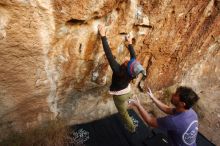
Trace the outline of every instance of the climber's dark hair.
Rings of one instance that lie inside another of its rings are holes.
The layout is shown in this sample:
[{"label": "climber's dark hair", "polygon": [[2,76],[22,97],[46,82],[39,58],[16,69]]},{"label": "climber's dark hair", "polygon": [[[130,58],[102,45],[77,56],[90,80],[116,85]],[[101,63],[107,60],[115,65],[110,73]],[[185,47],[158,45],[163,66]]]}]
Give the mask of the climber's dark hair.
[{"label": "climber's dark hair", "polygon": [[191,88],[183,86],[181,86],[176,89],[176,94],[180,97],[180,101],[184,102],[186,105],[185,104],[185,109],[188,109],[192,107],[199,99],[199,97]]}]

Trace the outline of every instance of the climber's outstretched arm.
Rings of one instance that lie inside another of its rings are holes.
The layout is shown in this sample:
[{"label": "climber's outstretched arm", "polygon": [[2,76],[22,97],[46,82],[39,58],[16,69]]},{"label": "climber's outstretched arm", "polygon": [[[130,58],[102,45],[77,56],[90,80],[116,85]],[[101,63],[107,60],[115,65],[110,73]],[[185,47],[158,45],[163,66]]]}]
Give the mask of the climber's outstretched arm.
[{"label": "climber's outstretched arm", "polygon": [[129,43],[128,48],[130,55],[130,59],[133,59],[131,58],[136,59],[136,55],[134,49],[132,45],[132,38],[129,34],[127,37],[126,35],[126,39],[128,42]]},{"label": "climber's outstretched arm", "polygon": [[114,56],[113,56],[108,43],[106,36],[106,31],[103,25],[99,25],[98,28],[99,32],[101,36],[102,43],[104,51],[109,63],[111,68],[113,71],[113,72],[117,72],[116,73],[120,71],[120,65],[114,58]]}]

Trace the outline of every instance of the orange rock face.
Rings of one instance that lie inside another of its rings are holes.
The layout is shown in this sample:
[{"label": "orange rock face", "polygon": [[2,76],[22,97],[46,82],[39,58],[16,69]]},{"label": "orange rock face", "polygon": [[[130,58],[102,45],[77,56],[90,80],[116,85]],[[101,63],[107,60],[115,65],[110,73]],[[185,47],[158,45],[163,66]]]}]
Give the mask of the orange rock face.
[{"label": "orange rock face", "polygon": [[134,46],[138,59],[143,65],[147,72],[148,76],[145,82],[145,89],[148,85],[156,92],[170,87],[182,85],[190,86],[198,93],[201,98],[197,109],[200,114],[200,131],[212,140],[216,145],[220,144],[218,138],[220,134],[220,111],[219,107],[220,83],[220,2],[216,0],[188,0],[184,1],[156,0],[89,0],[53,0],[43,1],[37,0],[33,1],[17,0],[0,0],[0,7],[0,125],[2,130],[10,128],[20,130],[37,125],[47,120],[58,117],[70,119],[70,124],[74,124],[94,120],[116,112],[111,96],[107,93],[111,78],[111,71],[105,57],[100,38],[97,31],[97,26],[101,23],[106,26],[109,44],[118,62],[122,63],[125,57],[129,56],[124,39],[126,34],[132,34],[134,38]]}]

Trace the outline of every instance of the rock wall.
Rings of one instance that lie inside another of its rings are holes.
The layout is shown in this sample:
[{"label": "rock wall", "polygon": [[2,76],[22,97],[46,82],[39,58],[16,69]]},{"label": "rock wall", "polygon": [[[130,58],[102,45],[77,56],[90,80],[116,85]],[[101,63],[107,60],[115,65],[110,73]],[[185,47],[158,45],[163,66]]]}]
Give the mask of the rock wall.
[{"label": "rock wall", "polygon": [[[111,79],[111,71],[103,51],[100,38],[97,32],[97,25],[101,23],[107,27],[107,35],[110,46],[114,55],[120,63],[129,55],[124,42],[124,36],[129,33],[135,36],[133,42],[137,57],[148,73],[148,77],[145,83],[145,88],[149,86],[156,92],[173,86],[184,85],[192,87],[200,95],[201,99],[196,109],[200,116],[200,131],[216,144],[220,144],[219,138],[220,124],[219,102],[220,90],[220,59],[219,55],[220,43],[220,0],[188,0],[184,1],[160,0],[89,0],[49,0],[45,1],[37,0],[0,0],[0,7],[0,124],[0,129],[6,130],[10,128],[20,130],[37,125],[47,120],[58,118],[68,118],[71,124],[85,122],[100,118],[116,112],[115,108],[108,90]],[[144,95],[134,91],[138,95],[143,96],[143,102],[150,102]],[[154,108],[146,106],[147,110]]]},{"label": "rock wall", "polygon": [[12,1],[4,0],[0,2],[0,26],[1,30],[0,51],[0,79],[1,77],[0,86],[0,106],[1,110],[0,114],[1,120],[1,127],[7,129],[11,127],[21,129],[19,128],[39,123],[41,120],[55,117],[55,113],[48,103],[48,97],[53,87],[50,68],[49,62],[48,53],[51,48],[51,43],[54,37],[55,25],[54,18],[53,20],[52,6],[47,3],[43,3],[32,1]]}]

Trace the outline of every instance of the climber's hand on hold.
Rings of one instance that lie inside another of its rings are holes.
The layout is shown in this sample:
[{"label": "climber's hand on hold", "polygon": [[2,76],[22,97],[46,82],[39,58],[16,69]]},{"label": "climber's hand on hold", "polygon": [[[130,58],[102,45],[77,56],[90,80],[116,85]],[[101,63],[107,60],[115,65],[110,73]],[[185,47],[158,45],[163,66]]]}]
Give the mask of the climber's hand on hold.
[{"label": "climber's hand on hold", "polygon": [[99,33],[102,37],[106,35],[106,31],[104,25],[100,24],[99,23],[98,28]]},{"label": "climber's hand on hold", "polygon": [[129,44],[132,44],[132,36],[129,34],[125,36],[125,40],[128,41]]}]

